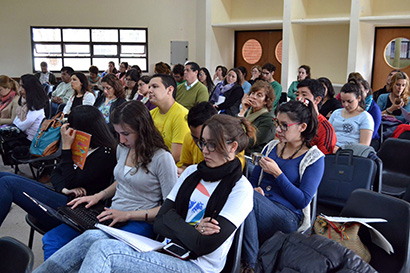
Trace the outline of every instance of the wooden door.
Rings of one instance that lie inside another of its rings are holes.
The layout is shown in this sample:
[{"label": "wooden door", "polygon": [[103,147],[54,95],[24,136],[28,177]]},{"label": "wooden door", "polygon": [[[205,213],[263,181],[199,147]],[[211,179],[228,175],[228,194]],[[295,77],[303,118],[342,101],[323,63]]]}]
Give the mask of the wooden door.
[{"label": "wooden door", "polygon": [[[410,27],[396,27],[390,28],[381,27],[376,29],[375,36],[375,45],[374,58],[372,78],[372,86],[373,90],[377,90],[381,88],[386,84],[386,80],[388,75],[390,71],[396,68],[389,64],[385,56],[385,52],[386,48],[390,43],[394,39],[402,37],[410,40]],[[404,41],[401,44],[402,53],[400,57],[402,63],[408,60],[410,64],[410,47],[409,43]],[[410,65],[405,64],[404,68],[400,68],[400,70],[410,75]],[[405,52],[407,47],[407,56],[403,55],[403,48]],[[391,54],[395,54],[392,51]]]},{"label": "wooden door", "polygon": [[282,30],[267,30],[265,31],[235,31],[235,56],[234,63],[235,67],[239,66],[243,66],[247,68],[248,72],[247,80],[251,78],[251,68],[255,65],[260,65],[261,67],[266,63],[270,62],[276,66],[274,77],[280,84],[281,78],[282,38]]}]

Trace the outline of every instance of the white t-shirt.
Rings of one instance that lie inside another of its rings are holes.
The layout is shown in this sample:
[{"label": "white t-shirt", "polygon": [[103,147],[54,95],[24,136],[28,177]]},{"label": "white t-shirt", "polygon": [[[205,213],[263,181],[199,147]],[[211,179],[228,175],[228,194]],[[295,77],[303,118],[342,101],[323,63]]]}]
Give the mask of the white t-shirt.
[{"label": "white t-shirt", "polygon": [[[236,227],[240,226],[253,208],[253,189],[246,177],[242,176],[240,180],[236,184],[232,190],[225,204],[220,213],[220,215],[232,222]],[[192,225],[194,225],[202,219],[209,199],[215,189],[220,181],[216,182],[208,182],[201,180],[191,195],[190,200],[189,207],[185,221]],[[220,246],[214,251],[208,254],[199,257],[192,261],[200,267],[205,272],[221,272],[225,264],[227,255],[231,246],[235,232],[233,232],[229,238]],[[182,182],[192,173],[197,170],[197,165],[191,165],[182,173],[177,183],[169,194],[167,198],[174,202]]]},{"label": "white t-shirt", "polygon": [[33,110],[35,111],[29,110],[28,112],[25,120],[23,121],[22,122],[18,116],[16,116],[13,122],[13,124],[17,126],[22,131],[27,134],[27,139],[31,141],[32,141],[38,130],[41,124],[41,123],[45,116],[44,109],[39,109],[41,110]]},{"label": "white t-shirt", "polygon": [[359,143],[360,139],[360,130],[367,129],[373,131],[374,129],[374,121],[372,116],[366,111],[364,111],[358,115],[353,117],[347,118],[342,117],[342,109],[336,109],[333,113],[329,119],[329,121],[332,125],[335,131],[337,137],[337,141],[336,146],[342,147],[348,144],[355,144]]}]

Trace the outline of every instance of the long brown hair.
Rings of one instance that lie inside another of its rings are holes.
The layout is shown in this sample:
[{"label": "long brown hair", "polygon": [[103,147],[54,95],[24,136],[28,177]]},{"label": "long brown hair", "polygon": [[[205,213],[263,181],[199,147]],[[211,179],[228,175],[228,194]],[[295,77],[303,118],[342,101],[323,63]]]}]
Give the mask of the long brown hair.
[{"label": "long brown hair", "polygon": [[389,87],[390,92],[392,91],[395,84],[398,80],[402,79],[406,80],[406,85],[404,90],[400,96],[400,97],[403,101],[405,105],[407,105],[409,101],[409,95],[410,97],[409,88],[409,79],[408,75],[404,72],[400,71],[401,72],[397,72],[392,78]]},{"label": "long brown hair", "polygon": [[113,74],[107,74],[102,78],[101,82],[104,82],[111,86],[114,90],[114,96],[117,98],[125,98],[125,93],[121,80],[118,78]]},{"label": "long brown hair", "polygon": [[154,154],[158,149],[163,149],[169,152],[168,148],[165,144],[163,139],[160,133],[155,126],[153,120],[147,107],[139,101],[132,100],[122,104],[113,111],[110,116],[110,121],[112,124],[125,125],[134,131],[137,135],[136,142],[134,143],[135,151],[135,160],[134,164],[138,169],[138,164],[141,163],[142,169],[143,167],[148,174],[149,171],[147,166],[151,161]]}]

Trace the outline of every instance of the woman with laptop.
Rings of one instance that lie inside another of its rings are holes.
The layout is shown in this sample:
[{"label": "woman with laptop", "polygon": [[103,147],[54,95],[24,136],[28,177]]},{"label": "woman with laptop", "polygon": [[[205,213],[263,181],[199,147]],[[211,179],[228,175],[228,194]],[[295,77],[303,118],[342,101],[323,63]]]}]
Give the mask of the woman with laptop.
[{"label": "woman with laptop", "polygon": [[[73,240],[57,252],[38,268],[35,272],[69,272],[79,270],[83,272],[172,272],[221,272],[225,265],[227,256],[232,244],[235,232],[245,219],[253,206],[253,193],[252,186],[242,174],[240,161],[234,156],[246,148],[250,137],[255,137],[255,130],[245,118],[240,119],[226,115],[215,115],[204,123],[198,145],[204,155],[205,160],[198,164],[189,166],[182,174],[160,209],[154,223],[155,232],[173,241],[164,248],[164,252],[153,251],[145,252],[138,252],[121,241],[113,239],[100,230],[89,230]],[[171,248],[179,249],[183,252],[171,250]],[[170,252],[175,254],[166,254]]]},{"label": "woman with laptop", "polygon": [[[110,227],[121,222],[121,229],[148,237],[153,237],[154,233],[152,223],[166,197],[169,193],[177,180],[177,169],[171,154],[165,144],[161,135],[154,125],[150,112],[143,103],[135,101],[129,101],[115,108],[110,117],[110,121],[119,136],[120,144],[117,148],[117,164],[114,169],[115,182],[98,192],[76,198],[67,205],[75,207],[84,203],[88,208],[104,200],[112,198],[111,208],[106,208],[97,218],[102,222],[112,220]],[[45,260],[72,239],[78,236],[80,232],[65,224],[61,225],[46,233],[43,237],[43,247]]]}]

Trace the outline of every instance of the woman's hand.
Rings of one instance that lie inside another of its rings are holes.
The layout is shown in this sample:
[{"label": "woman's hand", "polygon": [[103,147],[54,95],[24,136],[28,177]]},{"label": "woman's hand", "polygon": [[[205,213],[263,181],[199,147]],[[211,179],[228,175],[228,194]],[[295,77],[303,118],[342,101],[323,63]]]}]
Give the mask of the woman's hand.
[{"label": "woman's hand", "polygon": [[70,125],[67,123],[62,125],[60,130],[62,139],[62,149],[65,150],[70,150],[75,137],[76,132],[77,131],[72,128],[68,127]]},{"label": "woman's hand", "polygon": [[274,176],[276,178],[282,173],[281,169],[279,167],[276,162],[272,159],[268,157],[263,157],[259,160],[259,164],[263,171]]},{"label": "woman's hand", "polygon": [[111,224],[109,225],[110,227],[115,225],[116,223],[121,222],[125,222],[129,220],[129,213],[126,211],[122,211],[109,208],[104,208],[104,211],[100,213],[97,217],[97,219],[101,222],[108,220],[112,220]]},{"label": "woman's hand", "polygon": [[255,191],[259,193],[263,196],[265,196],[263,189],[261,187],[258,187],[254,188]]},{"label": "woman's hand", "polygon": [[195,228],[195,229],[203,235],[210,235],[221,232],[220,231],[220,229],[218,221],[215,220],[210,217],[205,217],[207,218],[203,218]]},{"label": "woman's hand", "polygon": [[63,188],[61,192],[66,195],[74,194],[76,198],[77,197],[85,196],[87,193],[85,189],[81,187],[76,187],[78,188],[74,188],[70,190],[66,188]]},{"label": "woman's hand", "polygon": [[93,194],[95,195],[79,197],[74,199],[68,203],[67,204],[68,206],[72,206],[72,208],[74,208],[83,203],[88,203],[84,206],[87,208],[88,208],[98,203],[101,199],[99,195],[97,194]]}]

